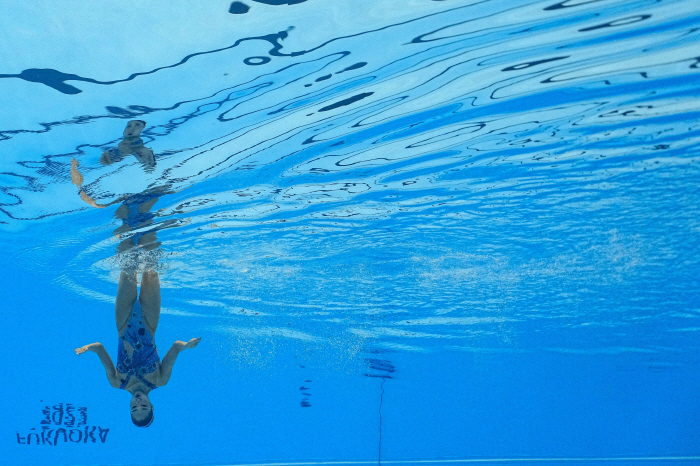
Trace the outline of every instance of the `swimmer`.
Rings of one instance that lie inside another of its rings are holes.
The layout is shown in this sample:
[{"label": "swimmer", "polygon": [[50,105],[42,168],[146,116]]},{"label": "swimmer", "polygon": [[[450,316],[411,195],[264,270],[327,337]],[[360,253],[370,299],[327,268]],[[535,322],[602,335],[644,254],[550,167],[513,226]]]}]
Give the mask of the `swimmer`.
[{"label": "swimmer", "polygon": [[97,342],[74,349],[77,355],[90,351],[97,354],[106,371],[107,378],[111,386],[131,393],[130,410],[132,422],[139,427],[149,427],[154,420],[154,410],[149,395],[151,391],[167,384],[170,379],[173,367],[180,352],[194,348],[199,344],[201,338],[193,338],[186,342],[178,340],[172,346],[161,361],[156,347],[155,336],[160,317],[161,299],[159,276],[154,270],[148,270],[142,274],[140,295],[137,300],[137,276],[135,272],[122,270],[119,282],[115,305],[118,340],[117,363],[115,367],[111,358],[102,344]]},{"label": "swimmer", "polygon": [[[151,187],[140,193],[123,195],[108,203],[100,204],[89,194],[87,189],[83,186],[84,178],[79,169],[80,162],[72,158],[71,165],[71,180],[73,184],[80,188],[79,195],[82,200],[93,207],[102,209],[118,203],[122,204],[116,209],[115,218],[122,220],[122,225],[112,232],[116,237],[121,239],[124,234],[136,229],[142,229],[139,233],[123,240],[117,248],[117,253],[125,252],[136,247],[146,250],[156,249],[160,244],[156,237],[156,231],[178,225],[175,221],[162,222],[152,228],[147,228],[157,216],[156,212],[150,211],[161,196],[172,193],[169,183]],[[155,156],[152,150],[144,146],[140,136],[147,123],[142,120],[130,120],[123,132],[124,139],[120,142],[118,148],[106,151],[101,156],[99,162],[103,165],[111,165],[121,161],[128,155],[134,155],[141,163],[145,171],[151,171],[155,166]]]},{"label": "swimmer", "polygon": [[[146,126],[146,122],[142,120],[130,120],[123,132],[124,139],[119,143],[118,148],[103,152],[100,158],[99,163],[103,165],[110,165],[114,163],[122,161],[127,155],[134,155],[148,173],[156,167],[155,155],[153,150],[144,146],[143,141],[140,137],[141,133]],[[81,188],[79,195],[83,201],[96,208],[104,208],[119,202],[123,202],[125,196],[107,204],[99,204],[87,193],[83,187],[84,178],[78,168],[80,164],[76,159],[72,159],[71,164],[71,180],[73,184]]]}]

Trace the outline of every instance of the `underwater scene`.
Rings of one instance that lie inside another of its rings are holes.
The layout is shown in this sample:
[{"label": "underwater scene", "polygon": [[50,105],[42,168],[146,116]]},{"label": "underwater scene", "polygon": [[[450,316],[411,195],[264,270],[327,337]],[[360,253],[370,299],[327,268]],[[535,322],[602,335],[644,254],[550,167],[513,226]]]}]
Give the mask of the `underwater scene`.
[{"label": "underwater scene", "polygon": [[4,0],[0,17],[0,228],[5,384],[0,463],[10,465],[457,465],[461,464],[700,465],[700,3],[696,0],[316,0],[25,2]]}]

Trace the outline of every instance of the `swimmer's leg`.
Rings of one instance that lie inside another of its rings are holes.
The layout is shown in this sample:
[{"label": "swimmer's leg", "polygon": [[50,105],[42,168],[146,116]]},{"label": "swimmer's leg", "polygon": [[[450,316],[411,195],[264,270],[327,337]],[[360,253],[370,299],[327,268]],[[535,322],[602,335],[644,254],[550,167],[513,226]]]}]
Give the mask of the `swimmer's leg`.
[{"label": "swimmer's leg", "polygon": [[121,204],[116,210],[114,214],[114,217],[120,219],[124,219],[128,218],[129,209],[128,208],[125,204]]},{"label": "swimmer's leg", "polygon": [[159,322],[161,304],[161,298],[159,278],[158,273],[153,270],[148,270],[143,273],[142,277],[140,294],[139,298],[145,319],[146,327],[154,336]]},{"label": "swimmer's leg", "polygon": [[156,231],[152,231],[143,235],[138,238],[138,245],[145,251],[150,251],[158,248],[161,244],[157,238]]},{"label": "swimmer's leg", "polygon": [[133,249],[135,245],[130,237],[126,239],[121,241],[117,246],[116,250],[118,254],[121,254]]},{"label": "swimmer's leg", "polygon": [[142,203],[138,205],[138,212],[141,213],[145,213],[150,211],[154,204],[158,201],[159,197],[158,197],[151,199]]},{"label": "swimmer's leg", "polygon": [[138,234],[123,240],[118,244],[116,250],[118,254],[124,253],[133,249],[138,246],[145,251],[150,251],[159,248],[162,243],[158,241],[155,230],[144,234]]},{"label": "swimmer's leg", "polygon": [[116,315],[116,324],[119,337],[124,331],[128,323],[133,305],[137,298],[137,277],[135,272],[130,272],[122,270],[120,277],[115,305]]},{"label": "swimmer's leg", "polygon": [[127,221],[129,214],[129,210],[128,206],[124,202],[115,210],[114,217],[123,221],[122,225],[118,227],[112,232],[113,236],[119,237],[123,233],[130,231],[134,228],[127,223]]}]

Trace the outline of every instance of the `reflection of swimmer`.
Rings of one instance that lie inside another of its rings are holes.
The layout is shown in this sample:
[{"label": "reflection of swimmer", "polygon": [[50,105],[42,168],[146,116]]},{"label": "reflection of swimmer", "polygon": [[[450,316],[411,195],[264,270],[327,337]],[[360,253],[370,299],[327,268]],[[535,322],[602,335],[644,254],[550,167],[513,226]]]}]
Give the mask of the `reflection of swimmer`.
[{"label": "reflection of swimmer", "polygon": [[143,141],[140,137],[141,132],[146,127],[146,122],[141,120],[132,120],[128,122],[123,134],[125,136],[116,149],[105,151],[100,158],[100,163],[104,165],[109,165],[122,160],[129,155],[134,155],[138,161],[142,163],[147,170],[153,169],[156,164],[153,150],[144,146]]},{"label": "reflection of swimmer", "polygon": [[[106,204],[98,204],[82,187],[83,178],[78,169],[79,163],[74,159],[72,163],[72,182],[81,188],[80,196],[83,201],[96,208],[104,208],[122,202],[115,212],[115,217],[122,220],[122,225],[112,232],[118,237],[127,232],[151,224],[157,214],[150,211],[160,197],[168,193],[167,187],[163,186],[152,188],[140,193],[121,197],[116,200]],[[162,223],[155,228],[137,234],[123,241],[118,248],[118,252],[123,252],[135,246],[142,246],[145,250],[154,249],[158,244],[155,238],[155,232],[160,229],[167,228],[176,222],[171,221]]]},{"label": "reflection of swimmer", "polygon": [[[114,163],[122,161],[127,155],[134,155],[143,166],[146,171],[152,171],[156,165],[154,152],[151,149],[144,146],[140,135],[147,122],[140,120],[132,120],[128,122],[123,134],[124,138],[119,144],[117,148],[103,152],[100,158],[101,165],[110,165]],[[107,204],[98,204],[82,187],[84,179],[78,168],[81,163],[74,159],[71,162],[71,177],[72,183],[81,188],[80,195],[81,199],[90,205],[97,208],[104,208],[124,200],[124,197]]]},{"label": "reflection of swimmer", "polygon": [[151,250],[161,246],[156,237],[156,231],[173,226],[177,223],[171,220],[151,226],[157,214],[150,211],[161,196],[167,193],[166,187],[156,187],[128,197],[116,210],[114,216],[122,220],[122,225],[114,230],[113,234],[119,238],[126,233],[139,228],[147,228],[123,240],[117,248],[117,252],[124,252],[136,246],[138,246],[145,250]]},{"label": "reflection of swimmer", "polygon": [[96,208],[104,208],[114,204],[123,200],[124,199],[120,198],[107,204],[98,204],[82,187],[84,179],[77,167],[81,164],[76,160],[72,158],[71,165],[71,177],[72,183],[81,188],[79,195],[83,201]]},{"label": "reflection of swimmer", "polygon": [[[80,188],[80,196],[83,201],[96,208],[103,208],[122,202],[121,206],[115,211],[115,217],[122,220],[122,225],[113,232],[118,237],[134,229],[146,227],[152,223],[157,214],[150,211],[161,195],[169,194],[169,184],[153,187],[141,193],[122,196],[116,200],[106,204],[100,204],[88,194],[82,186],[84,179],[78,168],[80,164],[77,160],[73,159],[71,163],[71,182]],[[122,161],[127,155],[134,155],[141,163],[146,171],[152,170],[155,166],[155,157],[153,151],[143,145],[140,135],[146,124],[143,120],[133,120],[128,122],[123,134],[124,138],[119,144],[118,148],[104,152],[100,158],[100,164],[109,165]],[[157,226],[138,233],[122,241],[118,247],[118,252],[123,252],[136,246],[149,250],[159,246],[155,235],[156,231],[174,225],[174,221],[161,223]]]},{"label": "reflection of swimmer", "polygon": [[122,270],[116,298],[116,323],[119,337],[117,363],[116,368],[102,343],[94,343],[75,349],[77,355],[90,351],[97,354],[105,368],[109,382],[112,387],[129,391],[132,395],[130,410],[133,423],[140,427],[148,427],[152,422],[154,417],[153,406],[150,401],[149,394],[152,390],[166,385],[171,377],[172,369],[180,352],[197,346],[201,339],[196,337],[187,342],[176,340],[161,362],[158,354],[155,341],[155,333],[159,322],[161,299],[158,273],[152,270],[144,272],[142,276],[140,295],[137,300],[137,273]]}]

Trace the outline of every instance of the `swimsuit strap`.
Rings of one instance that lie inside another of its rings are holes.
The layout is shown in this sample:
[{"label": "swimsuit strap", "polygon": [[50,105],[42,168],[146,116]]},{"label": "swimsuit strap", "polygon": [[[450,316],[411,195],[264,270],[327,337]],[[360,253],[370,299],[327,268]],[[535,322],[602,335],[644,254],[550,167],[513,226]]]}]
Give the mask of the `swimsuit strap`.
[{"label": "swimsuit strap", "polygon": [[142,382],[150,389],[152,390],[157,388],[156,385],[150,382],[144,378],[139,375],[136,375],[137,378]]}]

